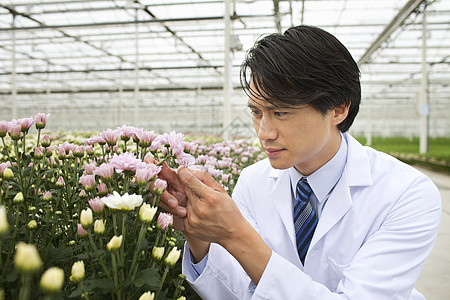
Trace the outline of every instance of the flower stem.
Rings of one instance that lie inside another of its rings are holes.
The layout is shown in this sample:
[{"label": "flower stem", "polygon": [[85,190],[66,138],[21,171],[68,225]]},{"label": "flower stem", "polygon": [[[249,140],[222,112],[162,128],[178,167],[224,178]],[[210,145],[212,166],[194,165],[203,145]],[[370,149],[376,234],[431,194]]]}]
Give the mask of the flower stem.
[{"label": "flower stem", "polygon": [[[138,239],[134,253],[132,263],[129,272],[129,276],[133,274],[134,274],[134,269],[136,262],[137,257],[143,237],[145,236],[145,224],[142,224],[141,227],[139,234]],[[133,278],[131,279],[134,279],[134,275]],[[137,268],[137,265],[136,266]]]},{"label": "flower stem", "polygon": [[31,285],[31,276],[27,274],[22,274],[21,277],[21,286],[18,298],[18,300],[26,300],[30,299]]},{"label": "flower stem", "polygon": [[161,281],[161,284],[158,290],[155,295],[154,299],[157,300],[164,284],[165,279],[168,273],[169,269],[170,268],[166,267]]},{"label": "flower stem", "polygon": [[90,230],[88,230],[88,237],[92,247],[93,248],[96,255],[106,275],[110,278],[110,274],[103,261],[100,255],[99,254],[94,242],[92,236],[90,232]]},{"label": "flower stem", "polygon": [[119,300],[121,299],[121,295],[120,294],[118,280],[117,276],[117,272],[116,255],[114,251],[113,253],[111,253],[112,262],[113,272],[114,283],[116,292],[117,299]]},{"label": "flower stem", "polygon": [[84,299],[89,300],[89,296],[81,280],[79,284],[83,292],[84,298]]}]

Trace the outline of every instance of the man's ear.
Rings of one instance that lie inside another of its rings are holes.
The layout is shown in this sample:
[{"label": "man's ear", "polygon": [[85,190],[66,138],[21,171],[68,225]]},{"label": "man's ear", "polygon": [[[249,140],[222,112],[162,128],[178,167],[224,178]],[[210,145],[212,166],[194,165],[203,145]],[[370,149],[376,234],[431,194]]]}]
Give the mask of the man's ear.
[{"label": "man's ear", "polygon": [[332,123],[337,126],[339,124],[347,117],[349,110],[349,105],[341,104],[340,106],[336,107],[332,110]]}]

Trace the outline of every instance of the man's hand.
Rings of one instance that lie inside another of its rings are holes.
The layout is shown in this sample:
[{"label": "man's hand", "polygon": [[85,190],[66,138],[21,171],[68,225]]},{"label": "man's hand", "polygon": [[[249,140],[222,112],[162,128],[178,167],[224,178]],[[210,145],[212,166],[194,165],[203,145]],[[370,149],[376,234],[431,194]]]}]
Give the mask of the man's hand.
[{"label": "man's hand", "polygon": [[234,202],[221,185],[214,180],[207,172],[194,172],[182,167],[178,169],[178,175],[185,187],[187,199],[187,216],[184,220],[185,232],[185,236],[195,260],[198,261],[208,253],[210,244],[207,242],[212,242],[217,243],[224,247],[230,254],[236,258],[255,284],[258,284],[272,253],[271,249],[267,245],[252,226],[247,221],[243,216]]},{"label": "man's hand", "polygon": [[185,193],[188,199],[186,204],[187,212],[187,216],[184,220],[184,225],[186,233],[201,240],[222,244],[229,238],[236,234],[239,228],[243,223],[247,223],[234,202],[222,186],[217,182],[206,172],[197,172],[182,167],[178,169],[178,175],[180,179],[185,187]]},{"label": "man's hand", "polygon": [[[184,224],[183,220],[186,216],[186,200],[185,187],[179,178],[176,171],[172,169],[164,162],[162,165],[162,169],[158,175],[158,177],[166,181],[168,185],[166,191],[161,195],[160,202],[160,207],[165,211],[174,214],[174,221],[173,228],[180,230],[184,230]],[[146,157],[144,161],[148,163],[157,163],[154,159],[150,157]],[[150,184],[150,189],[153,189],[153,183]]]}]

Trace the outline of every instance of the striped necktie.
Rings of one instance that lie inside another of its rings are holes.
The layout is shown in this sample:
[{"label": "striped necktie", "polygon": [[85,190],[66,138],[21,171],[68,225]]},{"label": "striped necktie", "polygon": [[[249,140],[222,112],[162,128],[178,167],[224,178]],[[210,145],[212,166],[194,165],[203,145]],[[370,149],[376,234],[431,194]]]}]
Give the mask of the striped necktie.
[{"label": "striped necktie", "polygon": [[312,190],[305,177],[304,177],[299,180],[296,189],[296,198],[297,200],[294,206],[294,225],[296,236],[297,251],[301,260],[303,264],[313,235],[318,222],[318,220],[314,209],[309,201]]}]

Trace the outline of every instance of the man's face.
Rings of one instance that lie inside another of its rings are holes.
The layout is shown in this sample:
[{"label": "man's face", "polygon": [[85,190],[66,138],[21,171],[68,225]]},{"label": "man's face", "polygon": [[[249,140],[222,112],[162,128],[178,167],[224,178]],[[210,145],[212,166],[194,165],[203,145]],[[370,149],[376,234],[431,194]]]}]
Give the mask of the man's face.
[{"label": "man's face", "polygon": [[341,121],[342,116],[339,116],[339,109],[333,109],[324,115],[313,108],[309,106],[305,106],[293,109],[277,108],[263,100],[250,97],[248,104],[252,115],[254,127],[260,141],[261,145],[267,156],[272,166],[277,169],[284,169],[295,166],[298,171],[304,175],[309,175],[315,171],[331,159],[340,147],[340,135],[336,125]]}]

